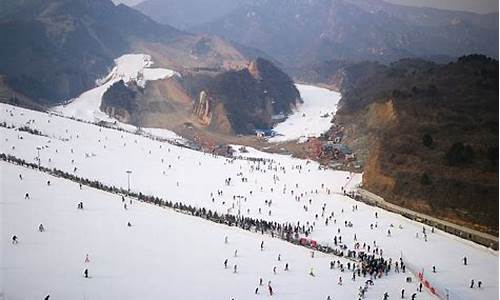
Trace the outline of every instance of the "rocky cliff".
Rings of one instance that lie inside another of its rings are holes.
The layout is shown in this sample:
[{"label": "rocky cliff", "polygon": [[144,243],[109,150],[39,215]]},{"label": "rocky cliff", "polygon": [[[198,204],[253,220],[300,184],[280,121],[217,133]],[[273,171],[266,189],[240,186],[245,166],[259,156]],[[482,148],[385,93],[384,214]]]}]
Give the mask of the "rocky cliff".
[{"label": "rocky cliff", "polygon": [[273,115],[280,114],[289,115],[295,106],[301,102],[300,94],[289,77],[267,60],[259,58],[251,62],[248,67],[240,70],[224,72],[217,75],[197,74],[184,77],[185,88],[195,100],[193,112],[201,123],[216,130],[213,124],[219,124],[222,117],[214,112],[220,112],[226,116],[231,126],[231,132],[245,134],[253,134],[256,129],[270,129],[273,125]]}]

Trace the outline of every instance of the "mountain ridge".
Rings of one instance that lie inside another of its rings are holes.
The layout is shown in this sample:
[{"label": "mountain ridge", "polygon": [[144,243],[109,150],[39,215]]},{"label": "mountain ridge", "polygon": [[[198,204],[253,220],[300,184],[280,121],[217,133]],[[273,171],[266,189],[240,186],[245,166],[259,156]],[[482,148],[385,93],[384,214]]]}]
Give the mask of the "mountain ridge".
[{"label": "mountain ridge", "polygon": [[[498,57],[498,30],[498,13],[483,15],[474,13],[415,7],[393,4],[382,1],[350,0],[315,0],[277,1],[262,0],[258,1],[241,1],[231,7],[225,15],[212,18],[210,22],[194,23],[188,29],[199,32],[215,34],[248,46],[259,48],[281,62],[288,68],[336,59],[359,60],[373,60],[388,62],[407,57],[415,57],[443,55],[457,57],[465,54],[480,53],[494,57]],[[161,11],[162,2],[158,0],[148,0],[135,7],[140,10],[146,6],[151,8],[145,12],[155,17],[155,12]],[[175,20],[163,19],[156,15],[159,21],[175,24]],[[213,6],[224,7],[224,2],[218,1]],[[167,2],[179,5],[179,1],[171,0]]]}]

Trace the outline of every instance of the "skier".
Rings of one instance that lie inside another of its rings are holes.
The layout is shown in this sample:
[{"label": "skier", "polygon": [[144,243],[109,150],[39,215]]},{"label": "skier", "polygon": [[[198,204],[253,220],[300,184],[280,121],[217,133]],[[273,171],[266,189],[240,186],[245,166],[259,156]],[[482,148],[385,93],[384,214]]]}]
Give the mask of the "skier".
[{"label": "skier", "polygon": [[90,255],[86,254],[85,261],[85,263],[89,263],[90,261],[89,256]]},{"label": "skier", "polygon": [[38,229],[40,233],[41,232],[44,232],[45,228],[44,228],[43,224],[40,224]]},{"label": "skier", "polygon": [[263,251],[264,243],[264,241],[261,241],[260,247],[261,251]]},{"label": "skier", "polygon": [[233,268],[233,273],[237,273],[237,265],[235,264]]},{"label": "skier", "polygon": [[263,280],[261,277],[259,280],[259,286],[262,286],[263,284]]},{"label": "skier", "polygon": [[273,290],[271,286],[272,285],[268,285],[268,288],[270,296],[274,295],[273,294]]},{"label": "skier", "polygon": [[234,252],[234,257],[237,257],[237,248]]},{"label": "skier", "polygon": [[415,300],[416,298],[416,293],[413,293],[411,297],[411,300]]},{"label": "skier", "polygon": [[285,265],[285,269],[283,270],[288,271],[289,270],[289,266],[287,262]]},{"label": "skier", "polygon": [[467,257],[464,256],[463,259],[463,264],[466,265],[467,265]]},{"label": "skier", "polygon": [[255,289],[255,294],[259,294],[258,293],[259,288],[257,286]]},{"label": "skier", "polygon": [[276,266],[274,266],[273,268],[273,272],[276,276]]},{"label": "skier", "polygon": [[131,227],[132,225],[129,221],[127,224],[128,227]]},{"label": "skier", "polygon": [[281,261],[281,254],[279,254],[277,260],[280,261]]},{"label": "skier", "polygon": [[227,269],[227,267],[228,259],[225,259],[224,264],[224,268]]},{"label": "skier", "polygon": [[44,299],[45,300],[49,300],[50,296],[51,295],[47,295]]},{"label": "skier", "polygon": [[311,267],[309,275],[314,277],[315,275],[313,271],[314,271],[312,267]]},{"label": "skier", "polygon": [[225,244],[229,243],[228,242],[228,236],[225,236],[224,241]]},{"label": "skier", "polygon": [[405,291],[403,288],[401,291],[401,299],[404,299],[405,297]]},{"label": "skier", "polygon": [[18,238],[15,234],[12,238],[12,244],[18,244]]},{"label": "skier", "polygon": [[422,292],[423,285],[421,281],[419,284],[419,290],[418,288],[419,292]]},{"label": "skier", "polygon": [[389,295],[386,291],[384,294],[384,296],[383,300],[388,300],[389,299]]},{"label": "skier", "polygon": [[482,281],[478,281],[478,288],[481,288],[482,285]]},{"label": "skier", "polygon": [[26,199],[30,199],[29,193],[26,193],[24,198]]},{"label": "skier", "polygon": [[474,288],[474,279],[471,280],[470,288]]},{"label": "skier", "polygon": [[436,267],[434,266],[431,268],[433,269],[433,273],[436,273]]},{"label": "skier", "polygon": [[89,278],[88,273],[88,269],[85,269],[84,272],[84,276],[85,278]]}]

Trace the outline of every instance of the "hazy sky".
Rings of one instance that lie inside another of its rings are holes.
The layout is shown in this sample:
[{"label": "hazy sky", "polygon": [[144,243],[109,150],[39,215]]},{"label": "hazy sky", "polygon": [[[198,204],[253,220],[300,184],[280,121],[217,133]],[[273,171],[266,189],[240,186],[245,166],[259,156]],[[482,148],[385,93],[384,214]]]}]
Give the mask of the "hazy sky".
[{"label": "hazy sky", "polygon": [[471,11],[481,13],[498,12],[499,2],[498,0],[386,0],[384,1],[395,3],[408,5],[415,6],[424,6],[431,7],[454,10],[460,10]]},{"label": "hazy sky", "polygon": [[[386,0],[384,1],[395,3],[416,6],[423,6],[455,10],[460,10],[471,11],[481,13],[498,12],[499,0]],[[112,0],[116,3],[120,2],[124,3],[128,5],[134,5],[145,0]]]}]

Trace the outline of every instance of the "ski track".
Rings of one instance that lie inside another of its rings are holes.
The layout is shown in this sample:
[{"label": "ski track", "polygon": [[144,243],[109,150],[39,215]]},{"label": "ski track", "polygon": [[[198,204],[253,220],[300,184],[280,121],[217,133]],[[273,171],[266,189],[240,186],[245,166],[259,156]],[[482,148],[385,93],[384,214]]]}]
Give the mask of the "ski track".
[{"label": "ski track", "polygon": [[292,140],[298,140],[302,138],[314,137],[318,137],[323,133],[329,130],[331,126],[331,121],[336,112],[338,103],[341,97],[340,93],[323,88],[301,84],[295,84],[305,102],[297,106],[297,110],[292,114],[288,116],[286,120],[276,125],[273,129],[277,135],[268,139],[271,142],[282,142]]},{"label": "ski track", "polygon": [[[125,213],[117,196],[89,189],[79,192],[76,184],[59,179],[51,179],[55,184],[49,188],[45,185],[46,175],[1,163],[2,250],[3,288],[8,299],[40,299],[50,290],[66,299],[157,299],[174,298],[197,299],[243,299],[256,298],[253,291],[260,276],[273,282],[277,299],[325,299],[328,294],[334,299],[355,299],[361,280],[351,284],[349,273],[344,273],[344,286],[335,284],[341,274],[338,270],[330,271],[328,263],[331,258],[320,254],[311,260],[308,250],[273,239],[178,214],[143,204],[135,204],[133,208]],[[128,133],[100,127],[48,114],[0,104],[0,121],[17,127],[25,125],[41,131],[46,137],[0,127],[0,151],[36,163],[37,147],[42,147],[40,154],[42,166],[73,172],[78,176],[98,180],[106,184],[127,188],[127,170],[131,170],[131,190],[225,213],[237,214],[238,206],[243,216],[283,222],[317,222],[311,237],[321,243],[332,245],[334,235],[341,235],[344,242],[352,249],[354,233],[361,243],[372,244],[374,240],[384,251],[384,257],[397,260],[402,253],[408,264],[424,270],[427,277],[440,288],[448,288],[453,299],[498,299],[498,252],[455,237],[438,230],[432,234],[427,226],[428,242],[414,236],[423,225],[392,213],[357,202],[340,194],[340,188],[349,181],[348,190],[361,181],[361,174],[319,169],[319,164],[281,155],[265,154],[266,158],[275,159],[272,164],[255,163],[247,160],[230,160],[175,146]],[[399,297],[400,288],[405,288],[407,297],[415,291],[416,284],[403,283],[405,276],[391,273],[389,277],[376,281],[375,287],[369,289],[366,299],[381,299],[384,291],[389,291],[391,298]],[[289,258],[293,272],[286,274],[271,275],[277,253]],[[241,273],[236,275],[221,267],[225,257],[231,258],[235,247],[243,256],[237,260]],[[96,277],[86,281],[81,278],[84,255],[88,252],[95,260],[89,272]],[[336,222],[326,226],[320,210],[325,202],[327,217],[334,211]],[[470,279],[483,281],[483,289],[469,289]],[[9,244],[12,234],[20,235],[21,243],[15,247]],[[78,213],[75,208],[78,201],[84,201],[88,211]],[[260,157],[263,153],[250,148],[247,156]],[[262,254],[258,248],[263,238],[269,246]],[[44,233],[35,232],[40,222],[49,229]],[[230,250],[222,243],[225,234],[230,236]],[[313,278],[307,274],[310,267],[314,267],[318,275]],[[18,173],[26,174],[27,180],[19,183]],[[468,256],[469,266],[462,266],[462,256]],[[431,298],[427,293],[419,293],[417,299]],[[124,225],[129,218],[134,225],[131,230]],[[24,201],[26,191],[33,195],[33,199]],[[352,221],[353,228],[344,227],[344,221]],[[263,202],[271,199],[273,203],[269,209]],[[225,186],[225,179],[231,177],[231,186]],[[246,201],[233,199],[237,195],[246,197]],[[438,273],[430,272],[432,265],[436,265]],[[293,199],[297,194],[303,194],[300,201]],[[217,190],[224,190],[223,196],[217,196]],[[369,225],[376,223],[378,228],[371,230]],[[352,205],[357,205],[359,210],[352,212]],[[239,173],[249,181],[242,182]],[[262,290],[260,297],[269,297]],[[386,236],[391,227],[392,237]],[[286,184],[286,193],[281,192]]]}]

